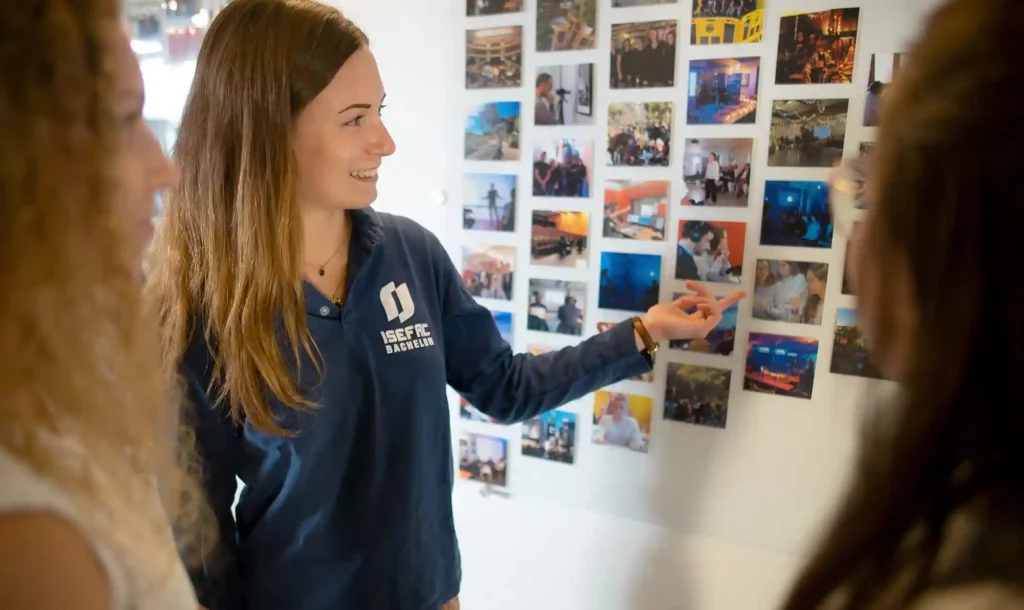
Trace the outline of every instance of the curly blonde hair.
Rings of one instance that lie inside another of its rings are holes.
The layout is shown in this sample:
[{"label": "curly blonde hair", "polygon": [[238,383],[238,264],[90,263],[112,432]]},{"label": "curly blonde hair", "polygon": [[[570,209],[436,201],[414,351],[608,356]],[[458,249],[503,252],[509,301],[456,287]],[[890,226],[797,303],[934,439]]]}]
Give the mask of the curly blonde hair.
[{"label": "curly blonde hair", "polygon": [[120,3],[115,0],[52,0],[48,2],[0,2],[0,134],[0,275],[6,284],[0,295],[0,418],[0,447],[63,490],[78,504],[90,530],[117,549],[165,548],[168,565],[177,560],[169,537],[173,525],[181,554],[194,563],[216,538],[215,525],[198,482],[193,433],[186,427],[178,428],[179,389],[167,381],[160,353],[158,330],[142,299],[138,263],[127,259],[112,200],[116,125],[110,95],[110,61],[114,35],[120,24]]}]

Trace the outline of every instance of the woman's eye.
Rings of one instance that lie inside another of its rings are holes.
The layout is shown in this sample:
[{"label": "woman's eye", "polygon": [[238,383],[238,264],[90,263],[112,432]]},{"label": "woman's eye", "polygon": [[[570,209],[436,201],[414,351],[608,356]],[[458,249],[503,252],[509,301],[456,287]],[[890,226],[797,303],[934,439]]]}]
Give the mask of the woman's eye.
[{"label": "woman's eye", "polygon": [[361,126],[362,122],[365,117],[362,115],[360,115],[350,121],[346,122],[345,125],[354,127]]}]

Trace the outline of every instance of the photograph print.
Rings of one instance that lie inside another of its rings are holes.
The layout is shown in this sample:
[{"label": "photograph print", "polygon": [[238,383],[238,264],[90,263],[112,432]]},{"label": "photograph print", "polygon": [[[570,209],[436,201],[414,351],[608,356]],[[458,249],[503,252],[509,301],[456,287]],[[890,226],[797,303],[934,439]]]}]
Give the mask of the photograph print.
[{"label": "photograph print", "polygon": [[831,373],[877,379],[885,379],[881,369],[871,361],[863,335],[860,329],[856,310],[847,308],[839,308],[837,312],[837,317],[831,366]]},{"label": "photograph print", "polygon": [[[650,383],[654,381],[654,370],[649,370],[630,378],[633,381]],[[613,322],[598,322],[596,325],[597,332],[600,333],[607,332],[617,325]]]},{"label": "photograph print", "polygon": [[605,190],[603,237],[644,241],[664,241],[668,210],[668,197],[669,183],[665,181],[649,181],[607,180]]},{"label": "photograph print", "polygon": [[682,205],[734,207],[747,207],[750,187],[753,140],[733,138],[705,138],[701,139],[687,139],[684,143],[683,175],[686,191],[681,199]]},{"label": "photograph print", "polygon": [[878,125],[878,116],[884,91],[889,85],[899,70],[906,55],[902,53],[872,54],[870,62],[867,93],[863,121],[863,126],[874,127]]},{"label": "photograph print", "polygon": [[535,143],[533,153],[533,196],[587,198],[590,193],[590,178],[593,166],[593,142],[574,139],[556,139]]},{"label": "photograph print", "polygon": [[584,269],[588,267],[588,256],[589,214],[584,212],[552,211],[535,210],[532,214],[531,243],[530,260],[533,265],[564,267]]},{"label": "photograph print", "polygon": [[727,369],[676,363],[668,363],[664,405],[664,416],[665,420],[725,429],[727,417],[732,372]]},{"label": "photograph print", "polygon": [[503,487],[507,485],[507,440],[500,438],[486,435],[462,432],[459,441],[459,465],[460,479],[472,480]]},{"label": "photograph print", "polygon": [[512,312],[491,310],[492,317],[502,339],[511,346],[512,342],[512,330],[513,326],[512,321]]},{"label": "photograph print", "polygon": [[670,157],[670,144],[672,129],[673,104],[669,102],[648,102],[646,103],[614,103],[609,105],[608,114],[608,138],[607,149],[609,166],[668,166]]},{"label": "photograph print", "polygon": [[463,186],[463,228],[467,230],[482,231],[513,232],[515,228],[516,191],[517,177],[513,174],[465,174]]},{"label": "photograph print", "polygon": [[587,290],[585,283],[548,279],[529,279],[528,330],[578,336],[582,335]]},{"label": "photograph print", "polygon": [[[669,342],[669,348],[698,353],[725,356],[730,356],[734,352],[739,310],[739,304],[737,303],[722,311],[722,319],[706,338],[697,340],[673,340]],[[687,293],[675,293],[672,300],[677,300]],[[694,313],[697,308],[692,308],[686,313]]]},{"label": "photograph print", "polygon": [[547,66],[538,68],[535,81],[534,122],[536,126],[576,125],[594,125],[594,100],[595,90],[593,84],[594,63]]},{"label": "photograph print", "polygon": [[649,397],[601,390],[594,393],[593,427],[592,442],[596,444],[626,448],[638,453],[647,453],[649,448],[649,440],[653,406],[653,399]]},{"label": "photograph print", "polygon": [[472,110],[466,119],[464,154],[466,160],[477,161],[517,161],[520,157],[520,102],[506,101],[485,103]]},{"label": "photograph print", "polygon": [[[844,254],[843,275],[841,287],[841,294],[846,295],[855,296],[855,293],[852,282],[851,269],[852,260],[851,255],[851,247],[852,241],[848,238]],[[860,222],[854,222],[851,236],[856,235],[860,226]]]},{"label": "photograph print", "polygon": [[626,8],[657,5],[670,4],[676,4],[680,0],[612,0],[612,8]]},{"label": "photograph print", "polygon": [[509,246],[482,244],[463,246],[462,269],[462,278],[470,294],[475,297],[508,301],[512,299],[513,274],[515,263],[515,247]]},{"label": "photograph print", "polygon": [[491,424],[499,424],[499,422],[493,418],[484,414],[478,410],[467,401],[460,396],[460,418],[465,420]]},{"label": "photograph print", "polygon": [[624,23],[612,25],[612,45],[610,67],[610,89],[626,89],[668,87],[674,86],[676,54],[676,36],[677,22],[672,20],[637,23]]},{"label": "photograph print", "polygon": [[766,246],[805,247],[831,249],[833,240],[833,223],[828,202],[828,186],[826,182],[812,181],[776,181],[768,180],[765,185],[760,244]]},{"label": "photograph print", "polygon": [[466,0],[467,8],[466,17],[484,16],[522,12],[524,7],[524,0]]},{"label": "photograph print", "polygon": [[843,8],[810,13],[792,13],[784,15],[781,19],[775,83],[780,85],[793,84],[843,84],[852,82],[859,14],[859,8]]},{"label": "photograph print", "polygon": [[675,279],[680,280],[691,280],[712,283],[740,284],[742,276],[742,267],[745,248],[746,224],[741,222],[706,221],[700,220],[680,220],[675,271]]},{"label": "photograph print", "polygon": [[524,456],[539,458],[571,465],[574,461],[576,437],[577,415],[571,412],[562,410],[553,410],[522,423],[521,440],[521,451]]},{"label": "photograph print", "polygon": [[597,0],[536,0],[536,50],[540,52],[555,51],[583,50],[596,48],[596,26]]},{"label": "photograph print", "polygon": [[810,399],[812,395],[818,348],[818,341],[812,338],[756,333],[750,333],[744,376],[744,390],[797,398]]},{"label": "photograph print", "polygon": [[848,99],[817,99],[813,100],[778,100],[773,102],[768,165],[772,167],[809,167],[832,168],[842,159],[847,125]]},{"label": "photograph print", "polygon": [[764,0],[693,0],[693,8],[691,26],[691,44],[704,46],[708,45],[761,42],[764,12]]},{"label": "photograph print", "polygon": [[777,260],[759,259],[756,264],[752,314],[755,319],[815,325],[821,325],[828,275],[829,265],[825,263],[800,262],[788,260]]},{"label": "photograph print", "polygon": [[643,313],[658,303],[660,290],[661,268],[661,255],[611,252],[603,251],[601,255],[601,263],[598,307],[605,309],[610,309]]},{"label": "photograph print", "polygon": [[520,87],[522,83],[522,26],[509,26],[505,27],[471,30],[466,31],[466,89],[491,89]]},{"label": "photograph print", "polygon": [[704,124],[753,124],[756,120],[760,66],[760,58],[756,57],[739,58],[691,60],[689,70],[687,124],[693,125]]}]

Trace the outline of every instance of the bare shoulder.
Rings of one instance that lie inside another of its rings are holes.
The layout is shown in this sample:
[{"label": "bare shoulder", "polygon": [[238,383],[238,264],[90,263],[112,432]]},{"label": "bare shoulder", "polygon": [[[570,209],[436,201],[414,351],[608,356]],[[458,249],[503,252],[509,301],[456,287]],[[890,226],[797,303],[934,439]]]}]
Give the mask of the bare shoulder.
[{"label": "bare shoulder", "polygon": [[44,610],[74,608],[82,610],[106,610],[112,607],[112,599],[107,574],[89,542],[79,528],[53,513],[32,511],[6,514],[0,514],[0,606],[6,610],[37,609]]},{"label": "bare shoulder", "polygon": [[957,587],[928,594],[915,604],[910,610],[1024,610],[1024,597],[1021,593],[1000,585],[983,583],[974,585]]}]

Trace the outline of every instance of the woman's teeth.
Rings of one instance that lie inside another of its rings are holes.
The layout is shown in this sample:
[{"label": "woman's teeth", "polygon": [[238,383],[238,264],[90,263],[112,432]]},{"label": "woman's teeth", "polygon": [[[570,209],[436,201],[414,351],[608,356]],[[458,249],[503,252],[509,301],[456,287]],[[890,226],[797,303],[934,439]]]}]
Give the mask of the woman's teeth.
[{"label": "woman's teeth", "polygon": [[377,178],[377,169],[372,169],[370,170],[363,170],[351,172],[352,176],[359,179],[372,179]]}]

